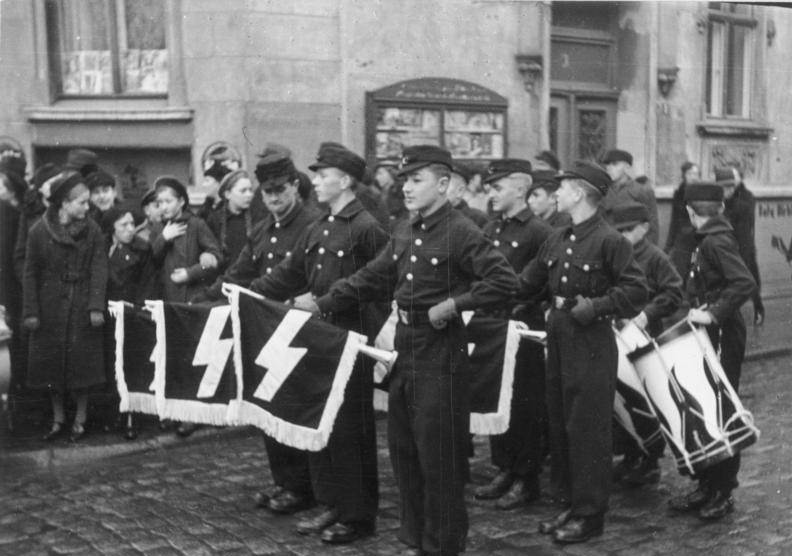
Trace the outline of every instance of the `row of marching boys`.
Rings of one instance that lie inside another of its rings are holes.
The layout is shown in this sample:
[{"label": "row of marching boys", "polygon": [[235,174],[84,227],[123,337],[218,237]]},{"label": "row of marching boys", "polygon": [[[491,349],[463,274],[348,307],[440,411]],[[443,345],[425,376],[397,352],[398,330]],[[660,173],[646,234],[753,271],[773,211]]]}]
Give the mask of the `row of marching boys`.
[{"label": "row of marching boys", "polygon": [[[537,500],[545,429],[551,456],[551,479],[561,511],[538,526],[558,543],[582,542],[602,533],[612,477],[612,414],[617,358],[612,319],[631,319],[650,332],[681,303],[683,287],[693,305],[688,318],[707,327],[714,341],[746,333],[738,309],[756,287],[736,249],[730,226],[723,216],[723,190],[717,183],[690,184],[685,191],[689,217],[696,230],[697,246],[684,284],[663,253],[646,241],[651,216],[643,204],[620,203],[605,214],[602,206],[613,180],[600,165],[580,161],[564,172],[538,172],[527,159],[492,160],[484,176],[495,216],[479,225],[452,204],[457,168],[446,150],[433,146],[407,147],[395,173],[404,180],[400,192],[407,215],[392,224],[389,234],[360,200],[366,161],[338,143],[323,143],[312,166],[316,205],[299,198],[300,175],[286,150],[275,145],[263,153],[255,172],[268,213],[256,224],[244,215],[236,225],[245,238],[235,258],[224,253],[233,226],[227,218],[217,240],[202,220],[186,213],[186,189],[173,178],[158,179],[154,192],[163,222],[151,225],[150,250],[165,299],[199,302],[220,298],[222,281],[236,282],[275,300],[287,300],[341,327],[366,332],[365,304],[398,305],[395,348],[401,353],[389,380],[388,445],[400,497],[400,538],[409,554],[454,554],[464,551],[469,526],[463,490],[468,479],[469,365],[461,312],[475,309],[524,321],[533,328],[545,326],[548,334],[547,356],[526,341],[519,351],[509,431],[491,439],[493,463],[502,471],[475,495],[507,510]],[[293,513],[320,506],[295,525],[300,534],[318,533],[325,543],[346,543],[374,533],[378,501],[378,481],[371,370],[362,360],[355,365],[327,448],[317,453],[302,452],[265,439],[274,485],[258,495],[258,503],[277,513]],[[107,272],[99,266],[125,242],[119,228],[126,215],[108,225],[109,241],[84,216],[89,210],[88,178],[79,172],[58,175],[50,186],[48,210],[28,234],[22,321],[36,343],[42,327],[60,325],[70,341],[84,334],[100,344]],[[731,510],[739,459],[733,458],[701,475],[693,493],[671,501],[677,511],[697,511],[703,519],[720,518]],[[658,454],[642,459],[631,446],[623,471],[651,478]],[[736,389],[743,355],[724,349],[723,367]],[[72,347],[86,344],[81,337],[67,351],[65,374],[91,363]],[[47,311],[75,306],[74,318],[47,320]],[[540,214],[531,208],[546,197],[552,208]],[[63,354],[56,346],[40,346],[43,354]],[[233,260],[212,283],[223,260]],[[56,250],[83,242],[86,248]]]}]

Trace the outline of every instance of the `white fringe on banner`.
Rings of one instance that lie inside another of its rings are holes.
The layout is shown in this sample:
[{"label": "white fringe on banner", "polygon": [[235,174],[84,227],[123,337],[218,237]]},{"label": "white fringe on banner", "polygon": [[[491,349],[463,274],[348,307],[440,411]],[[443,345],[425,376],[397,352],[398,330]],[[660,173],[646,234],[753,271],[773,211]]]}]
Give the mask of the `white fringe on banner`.
[{"label": "white fringe on banner", "polygon": [[471,434],[492,435],[502,434],[507,431],[509,426],[516,354],[519,347],[520,337],[517,329],[518,323],[509,319],[507,331],[503,368],[497,413],[478,413],[472,412],[470,418],[470,430]]},{"label": "white fringe on banner", "polygon": [[[306,427],[287,422],[278,418],[255,404],[242,399],[239,409],[239,424],[253,425],[263,430],[268,435],[283,444],[299,449],[311,451],[319,451],[326,447],[339,409],[344,399],[344,392],[359,353],[358,345],[367,343],[367,337],[348,330],[345,345],[335,373],[334,380],[318,428]],[[234,354],[234,364],[242,368],[241,343],[240,336],[235,333]],[[265,298],[249,290],[230,284],[223,284],[230,291],[236,290],[257,299]],[[232,307],[232,318],[236,320],[239,327],[238,301],[236,307]]]},{"label": "white fringe on banner", "polygon": [[108,307],[109,313],[114,317],[115,321],[114,337],[115,339],[115,362],[114,366],[116,385],[120,400],[119,407],[119,412],[130,412],[130,400],[124,372],[124,356],[125,318],[125,306],[123,302],[113,301],[108,301]]},{"label": "white fringe on banner", "polygon": [[166,343],[166,339],[164,309],[163,301],[159,300],[154,301],[146,300],[145,304],[147,309],[152,313],[152,318],[155,323],[156,328],[155,361],[155,371],[154,380],[152,384],[155,398],[155,404],[157,412],[161,419],[164,418],[165,391]]}]

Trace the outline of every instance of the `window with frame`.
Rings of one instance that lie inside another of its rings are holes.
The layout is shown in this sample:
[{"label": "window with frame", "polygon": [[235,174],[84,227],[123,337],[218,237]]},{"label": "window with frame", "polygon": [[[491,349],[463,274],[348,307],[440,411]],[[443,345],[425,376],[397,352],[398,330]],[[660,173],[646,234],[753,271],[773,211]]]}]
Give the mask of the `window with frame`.
[{"label": "window with frame", "polygon": [[57,96],[63,97],[78,96],[148,96],[163,97],[168,93],[168,51],[166,41],[166,15],[165,0],[46,0],[46,22],[51,71]]},{"label": "window with frame", "polygon": [[752,116],[750,110],[755,38],[757,22],[751,5],[723,2],[709,2],[709,11],[706,78],[706,111],[709,116],[715,117],[748,119]]}]

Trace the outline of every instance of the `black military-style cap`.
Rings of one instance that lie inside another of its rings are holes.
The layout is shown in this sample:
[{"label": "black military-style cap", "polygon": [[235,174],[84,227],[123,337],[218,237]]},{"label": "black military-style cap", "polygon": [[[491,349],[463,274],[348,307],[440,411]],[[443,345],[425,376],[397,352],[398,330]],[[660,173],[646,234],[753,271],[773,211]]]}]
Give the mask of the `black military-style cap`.
[{"label": "black military-style cap", "polygon": [[560,169],[560,163],[556,155],[552,151],[548,150],[542,150],[539,154],[535,156],[535,159],[543,162],[550,166],[554,171],[558,172]]},{"label": "black military-style cap", "polygon": [[486,173],[483,178],[483,183],[491,183],[509,175],[516,173],[521,173],[531,175],[532,171],[532,166],[529,160],[519,159],[508,158],[510,159],[493,160],[489,165]]},{"label": "black military-style cap", "polygon": [[186,187],[179,179],[174,176],[168,175],[157,177],[154,183],[154,189],[158,190],[163,187],[171,188],[176,194],[184,200],[186,204],[189,204],[189,196]]},{"label": "black military-style cap", "polygon": [[291,158],[292,153],[288,148],[282,145],[274,143],[268,143],[265,148],[259,155],[259,160],[256,167],[255,174],[260,184],[265,188],[269,187],[278,186],[298,178],[297,171]]},{"label": "black military-style cap", "polygon": [[97,188],[102,187],[115,187],[116,183],[114,177],[108,173],[101,170],[98,170],[85,176],[85,185],[92,191]]},{"label": "black military-style cap", "polygon": [[473,176],[473,172],[471,167],[463,162],[455,161],[452,167],[452,172],[459,175],[463,178],[465,182],[469,182]]},{"label": "black military-style cap", "polygon": [[70,150],[67,154],[67,160],[65,165],[65,169],[74,170],[80,172],[83,176],[87,176],[92,173],[98,170],[98,155],[91,150],[78,148]]},{"label": "black military-style cap", "polygon": [[613,226],[619,231],[632,228],[638,224],[649,222],[649,212],[647,208],[644,204],[636,202],[628,202],[614,206],[609,215]]},{"label": "black military-style cap", "polygon": [[317,161],[308,167],[312,171],[316,171],[323,168],[336,168],[348,174],[358,181],[362,181],[364,177],[366,166],[365,160],[339,143],[335,142],[324,142],[320,146],[317,156]]},{"label": "black military-style cap", "polygon": [[715,182],[722,187],[737,186],[737,181],[733,167],[719,167],[715,169]]},{"label": "black military-style cap", "polygon": [[595,163],[579,160],[574,163],[572,168],[564,171],[555,178],[559,181],[566,179],[581,179],[585,181],[597,190],[604,196],[612,184],[612,180],[605,170],[600,166]]},{"label": "black military-style cap", "polygon": [[435,145],[417,145],[404,147],[398,174],[405,175],[430,165],[433,164],[440,164],[446,166],[453,171],[454,164],[450,152],[447,150]]},{"label": "black military-style cap", "polygon": [[530,191],[540,188],[545,190],[548,192],[555,192],[561,183],[557,179],[557,173],[552,170],[535,170],[531,173],[533,181]]},{"label": "black military-style cap", "polygon": [[723,202],[724,196],[723,187],[717,183],[705,182],[687,184],[685,187],[684,198],[685,202],[706,201]]},{"label": "black military-style cap", "polygon": [[617,149],[613,149],[608,151],[607,151],[602,160],[602,164],[607,164],[622,161],[627,163],[632,166],[633,162],[633,156],[628,152],[623,150]]}]

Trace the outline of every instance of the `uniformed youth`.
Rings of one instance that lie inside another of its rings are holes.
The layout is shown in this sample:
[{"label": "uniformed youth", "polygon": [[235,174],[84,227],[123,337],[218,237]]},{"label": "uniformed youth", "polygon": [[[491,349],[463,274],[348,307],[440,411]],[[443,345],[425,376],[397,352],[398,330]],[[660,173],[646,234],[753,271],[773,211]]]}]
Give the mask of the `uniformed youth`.
[{"label": "uniformed youth", "polygon": [[[476,490],[475,497],[481,499],[496,499],[496,508],[508,510],[533,502],[540,497],[539,478],[542,463],[543,439],[546,417],[544,394],[544,351],[542,345],[524,340],[520,345],[516,355],[509,428],[506,433],[490,437],[492,463],[500,470],[491,483]],[[488,186],[493,209],[501,216],[485,225],[485,234],[504,255],[516,272],[520,272],[536,255],[553,228],[541,218],[533,214],[526,204],[526,194],[532,184],[530,161],[518,159],[505,159],[491,162],[483,180]],[[494,316],[519,319],[534,330],[544,330],[544,319],[540,306],[528,308],[511,303],[498,307],[490,307],[480,311]]]},{"label": "uniformed youth", "polygon": [[544,220],[554,228],[559,228],[568,226],[571,222],[568,214],[557,210],[557,205],[555,197],[555,193],[558,189],[559,183],[555,178],[557,172],[550,170],[534,170],[532,173],[532,185],[528,194],[528,205],[532,212]]},{"label": "uniformed youth", "polygon": [[[282,261],[291,256],[298,238],[318,216],[318,212],[305,206],[298,195],[299,177],[287,148],[274,144],[269,144],[261,155],[255,171],[264,203],[269,213],[263,220],[254,226],[236,260],[212,286],[194,298],[192,302],[211,301],[223,299],[222,284],[227,281],[247,288],[255,278],[269,273]],[[265,444],[275,488],[262,491],[256,495],[257,505],[285,515],[309,508],[314,501],[309,472],[308,452],[281,444],[269,436],[265,436]]]},{"label": "uniformed youth", "polygon": [[[352,274],[374,258],[387,241],[387,235],[375,218],[366,211],[355,195],[355,189],[363,176],[365,160],[337,143],[326,143],[321,146],[315,163],[308,167],[317,174],[312,178],[318,202],[326,204],[328,208],[303,234],[289,257],[250,284],[252,289],[274,300],[285,300],[307,291],[317,297],[326,294],[335,281]],[[370,359],[358,358],[346,387],[344,400],[339,410],[327,447],[321,451],[308,455],[314,495],[324,506],[318,516],[297,523],[298,532],[305,534],[321,531],[321,540],[330,543],[345,543],[373,533],[378,505],[378,488],[376,440],[373,406],[373,367]],[[376,332],[371,327],[366,305],[357,302],[327,316],[328,321],[342,328],[362,332],[374,338]],[[301,301],[297,298],[294,307],[310,310],[316,307],[312,301]]]},{"label": "uniformed youth", "polygon": [[552,519],[540,523],[540,532],[553,535],[557,543],[581,542],[602,533],[611,480],[612,426],[611,420],[617,368],[617,349],[610,318],[633,318],[646,300],[647,286],[642,272],[634,260],[629,242],[604,221],[599,209],[599,204],[611,185],[610,177],[597,165],[580,161],[559,177],[561,183],[556,195],[559,210],[571,214],[572,224],[553,233],[521,275],[521,289],[517,296],[539,302],[549,293],[552,305],[547,322],[546,401],[548,413],[553,478],[560,488],[561,497],[569,500],[569,507]]},{"label": "uniformed youth", "polygon": [[[701,183],[687,185],[685,192],[687,211],[696,233],[697,245],[692,257],[690,269],[685,278],[685,292],[692,307],[687,317],[690,321],[704,325],[715,349],[720,351],[720,363],[734,391],[738,391],[746,343],[746,330],[740,307],[755,294],[757,285],[741,256],[731,225],[724,216],[723,189],[719,184]],[[738,486],[737,476],[740,465],[740,453],[704,469],[698,476],[698,487],[688,494],[672,499],[669,506],[677,512],[696,512],[701,519],[710,521],[720,519],[733,511],[732,491]]]},{"label": "uniformed youth", "polygon": [[[654,338],[662,332],[662,319],[669,317],[678,310],[682,302],[682,279],[665,253],[646,239],[650,224],[650,214],[642,203],[632,202],[615,206],[610,215],[613,226],[632,244],[634,257],[646,278],[649,290],[648,301],[641,311],[632,321]],[[614,471],[614,478],[628,486],[637,486],[659,482],[660,470],[658,462],[663,453],[665,444],[661,437],[660,441],[652,443],[648,454],[644,453],[633,437],[617,429],[615,434],[624,451],[624,457]]]},{"label": "uniformed youth", "polygon": [[400,354],[392,372],[389,385],[388,443],[400,497],[400,540],[409,546],[408,553],[455,554],[465,550],[468,520],[464,497],[469,423],[469,365],[464,328],[460,315],[462,311],[505,304],[513,294],[518,282],[512,268],[476,225],[450,206],[445,197],[452,166],[450,152],[435,146],[405,147],[400,172],[408,178],[403,187],[406,206],[416,216],[397,225],[387,246],[376,259],[355,274],[335,284],[327,294],[316,301],[321,312],[332,313],[356,306],[359,301],[396,299],[399,319],[395,335],[395,348]]}]

